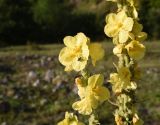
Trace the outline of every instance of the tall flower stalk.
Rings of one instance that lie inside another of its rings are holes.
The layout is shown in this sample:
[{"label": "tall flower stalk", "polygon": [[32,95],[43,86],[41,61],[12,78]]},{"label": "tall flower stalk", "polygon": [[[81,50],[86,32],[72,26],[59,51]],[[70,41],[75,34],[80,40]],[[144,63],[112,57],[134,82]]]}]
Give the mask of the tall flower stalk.
[{"label": "tall flower stalk", "polygon": [[[104,29],[106,35],[112,38],[115,46],[113,50],[114,55],[118,56],[118,62],[114,65],[117,71],[115,73],[111,73],[109,82],[112,84],[112,92],[115,98],[116,102],[114,103],[109,100],[113,105],[118,106],[114,113],[116,125],[142,125],[143,121],[139,118],[137,109],[136,108],[136,99],[135,94],[137,87],[137,82],[140,78],[140,70],[138,64],[139,60],[143,58],[145,54],[145,47],[142,43],[147,37],[147,33],[142,32],[143,26],[139,22],[138,14],[137,10],[138,6],[138,0],[106,0],[111,1],[116,3],[118,8],[116,13],[111,13],[106,16],[106,25]],[[104,54],[103,46],[98,43],[91,43],[89,38],[83,33],[79,33],[74,36],[65,36],[64,41],[65,47],[61,49],[59,56],[59,60],[61,64],[65,66],[65,71],[75,71],[80,73],[80,77],[76,78],[75,82],[78,89],[79,100],[73,103],[72,108],[79,113],[83,115],[89,115],[89,125],[96,125],[100,124],[98,118],[96,110],[102,103],[110,98],[110,93],[108,89],[103,86],[104,76],[100,74],[91,75],[87,69],[90,60],[94,67],[97,61],[103,58]],[[84,125],[84,123],[80,122],[77,117],[72,113],[65,112],[65,119],[58,123],[58,125]]]},{"label": "tall flower stalk", "polygon": [[138,65],[138,61],[144,57],[145,53],[145,46],[141,43],[146,39],[147,35],[145,32],[142,32],[143,26],[139,22],[138,14],[137,10],[138,6],[138,0],[106,0],[109,1],[116,2],[118,9],[116,13],[111,13],[106,16],[106,25],[104,29],[105,33],[107,36],[112,38],[115,46],[113,50],[114,56],[115,54],[118,58],[118,63],[116,64],[115,65],[117,72],[113,73],[110,74],[110,79],[109,81],[112,85],[112,89],[116,99],[116,104],[117,108],[114,113],[116,125],[142,125],[143,121],[139,118],[137,109],[136,108],[136,99],[135,94],[137,87],[137,82],[139,78],[140,80],[140,70]]}]

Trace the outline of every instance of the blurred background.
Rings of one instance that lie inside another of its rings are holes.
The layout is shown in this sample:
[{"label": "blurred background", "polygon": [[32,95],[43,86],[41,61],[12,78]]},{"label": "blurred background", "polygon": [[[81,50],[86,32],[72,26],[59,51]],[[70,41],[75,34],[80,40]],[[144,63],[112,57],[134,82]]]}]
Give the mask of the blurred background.
[{"label": "blurred background", "polygon": [[[110,73],[115,72],[115,68],[113,66],[113,62],[117,62],[117,58],[112,53],[113,45],[110,39],[106,37],[104,33],[105,17],[108,13],[115,10],[115,4],[101,0],[0,0],[0,125],[56,125],[56,123],[64,118],[65,111],[69,111],[74,112],[71,107],[72,103],[78,100],[77,89],[74,83],[74,78],[78,76],[79,74],[75,72],[68,73],[64,72],[64,67],[59,63],[58,58],[59,51],[64,46],[61,44],[65,35],[76,35],[77,32],[83,32],[95,42],[100,42],[103,44],[106,54],[103,60],[99,62],[96,68],[90,66],[91,73],[103,73],[105,77],[105,86],[111,89],[111,85],[107,81]],[[138,81],[137,99],[137,106],[141,117],[144,121],[146,125],[160,125],[160,55],[160,0],[140,0],[139,15],[140,21],[144,26],[144,31],[148,33],[148,38],[146,42],[144,42],[147,48],[146,55],[143,60],[139,62],[141,69],[141,80]],[[114,121],[112,113],[115,107],[110,105],[107,101],[99,108],[98,112],[102,125],[113,125]],[[87,116],[78,115],[81,120],[87,123]]]},{"label": "blurred background", "polygon": [[[105,0],[0,0],[0,45],[8,45],[25,44],[29,41],[39,43],[53,43],[62,42],[63,37],[67,35],[71,35],[81,31],[86,33],[90,37],[91,37],[95,40],[102,40],[106,37],[104,34],[103,30],[105,23],[105,18],[106,14],[115,9],[115,5],[110,2],[106,2]],[[140,0],[141,4],[139,8],[139,12],[140,22],[144,24],[144,29],[149,35],[149,39],[155,40],[160,38],[160,33],[159,35],[160,27],[159,23],[160,21],[160,0]]]}]

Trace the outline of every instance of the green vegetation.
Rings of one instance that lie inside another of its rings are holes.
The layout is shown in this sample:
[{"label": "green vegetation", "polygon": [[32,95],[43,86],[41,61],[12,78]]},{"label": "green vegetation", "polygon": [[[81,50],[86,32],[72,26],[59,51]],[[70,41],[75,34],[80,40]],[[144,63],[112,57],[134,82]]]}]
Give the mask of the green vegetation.
[{"label": "green vegetation", "polygon": [[[64,74],[63,68],[60,64],[58,60],[58,54],[60,50],[63,46],[58,44],[52,45],[34,45],[30,44],[26,46],[20,46],[1,48],[0,51],[0,117],[0,123],[14,124],[17,125],[21,124],[26,125],[55,125],[59,121],[63,119],[65,110],[72,111],[71,105],[77,98],[76,89],[73,84],[74,84],[74,77],[78,76],[78,74],[72,73]],[[146,56],[140,63],[140,67],[142,67],[142,78],[139,82],[138,87],[137,104],[141,115],[143,120],[145,121],[145,125],[159,125],[160,121],[160,109],[159,105],[160,99],[160,86],[159,82],[160,80],[159,76],[160,72],[160,46],[159,42],[146,42],[147,51]],[[113,71],[114,69],[112,62],[116,62],[116,58],[112,54],[113,45],[109,42],[103,42],[106,51],[106,55],[103,61],[99,62],[97,68],[91,71],[97,73],[102,72],[105,76],[105,85],[110,88],[111,87],[107,80],[109,76],[109,73]],[[98,112],[100,116],[100,122],[104,125],[112,125],[114,121],[111,111],[113,111],[113,107],[107,103],[105,103],[103,108],[100,108]],[[52,77],[47,79],[45,74],[51,74]],[[85,122],[85,118],[80,115],[80,119]],[[70,80],[70,83],[66,82]]]},{"label": "green vegetation", "polygon": [[[17,0],[0,0],[0,45],[7,45],[24,44],[28,42],[28,41],[42,43],[49,43],[59,41],[66,35],[73,35],[80,31],[86,33],[90,37],[94,39],[104,39],[105,37],[104,33],[103,28],[105,24],[105,18],[106,14],[110,12],[110,10],[114,11],[115,9],[114,4],[107,2],[104,0],[84,0],[86,1],[80,0]],[[139,10],[142,24],[144,24],[144,29],[149,35],[149,39],[156,39],[160,38],[160,33],[159,35],[160,27],[159,23],[160,17],[160,4],[159,0],[140,0],[141,5]]]}]

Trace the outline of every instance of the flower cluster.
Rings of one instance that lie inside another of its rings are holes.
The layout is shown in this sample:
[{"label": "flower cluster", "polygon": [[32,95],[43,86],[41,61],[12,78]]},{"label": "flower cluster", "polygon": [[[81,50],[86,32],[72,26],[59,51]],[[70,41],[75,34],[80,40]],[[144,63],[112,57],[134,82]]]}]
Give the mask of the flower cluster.
[{"label": "flower cluster", "polygon": [[140,76],[140,71],[138,67],[137,62],[144,57],[145,53],[145,47],[142,43],[147,37],[146,33],[141,30],[143,30],[143,26],[138,21],[138,14],[137,10],[138,6],[138,0],[108,0],[106,1],[111,1],[117,3],[118,9],[117,13],[111,13],[107,16],[106,17],[106,25],[104,29],[105,34],[109,37],[113,38],[113,42],[115,45],[113,52],[119,59],[118,65],[115,64],[117,71],[117,73],[111,73],[109,82],[112,83],[112,89],[116,96],[117,94],[117,102],[118,108],[115,112],[115,120],[117,124],[118,125],[122,125],[126,124],[131,123],[134,125],[141,125],[143,124],[141,119],[140,119],[135,111],[134,102],[135,102],[134,97],[134,92],[137,88],[136,81]]},{"label": "flower cluster", "polygon": [[[78,95],[80,96],[80,100],[72,104],[73,109],[84,115],[90,115],[89,124],[96,123],[99,121],[95,119],[95,114],[93,113],[100,104],[107,100],[110,96],[109,90],[105,87],[103,86],[104,78],[102,74],[98,74],[90,76],[88,72],[86,70],[87,64],[91,64],[88,62],[91,61],[94,67],[96,64],[96,62],[103,58],[104,54],[104,49],[103,49],[101,44],[97,43],[91,43],[89,38],[83,33],[78,33],[78,34],[73,37],[74,36],[66,36],[64,39],[64,43],[66,47],[62,48],[59,55],[59,60],[61,64],[65,66],[65,71],[71,71],[73,70],[81,73],[81,77],[76,78],[75,81],[76,85],[78,89]],[[78,122],[77,117],[72,114],[66,113],[65,119],[57,125],[80,125],[82,124]]]},{"label": "flower cluster", "polygon": [[[112,84],[113,96],[116,96],[116,104],[109,100],[109,102],[119,107],[115,111],[115,121],[117,125],[142,125],[143,121],[138,117],[136,108],[135,107],[135,91],[137,87],[136,80],[140,78],[140,70],[138,66],[138,61],[144,57],[145,53],[145,47],[142,43],[147,37],[146,33],[142,31],[144,27],[138,21],[138,14],[137,10],[138,6],[138,0],[106,0],[117,3],[118,9],[116,13],[110,13],[106,18],[106,25],[104,31],[107,36],[112,38],[115,45],[113,52],[119,59],[118,64],[114,64],[117,70],[117,72],[110,74],[110,78],[109,82]],[[103,58],[104,54],[104,51],[101,44],[97,43],[91,43],[89,38],[83,33],[79,33],[74,36],[66,36],[64,39],[64,43],[66,47],[62,48],[59,55],[59,60],[61,64],[65,66],[65,71],[71,71],[73,70],[81,73],[80,77],[76,78],[75,82],[78,89],[78,94],[81,99],[73,103],[72,108],[76,111],[83,115],[90,115],[89,124],[91,125],[100,124],[96,117],[95,111],[99,105],[110,98],[110,93],[108,89],[103,86],[104,76],[101,74],[90,75],[86,69],[90,61],[92,62],[93,66],[95,66],[97,61]],[[67,112],[64,120],[58,123],[58,125],[84,125],[84,123],[78,121],[77,117],[71,113]]]}]

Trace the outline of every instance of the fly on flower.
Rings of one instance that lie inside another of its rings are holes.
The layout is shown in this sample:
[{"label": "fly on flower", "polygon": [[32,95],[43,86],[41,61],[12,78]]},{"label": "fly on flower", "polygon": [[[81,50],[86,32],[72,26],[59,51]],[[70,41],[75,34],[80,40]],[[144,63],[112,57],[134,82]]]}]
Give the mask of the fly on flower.
[{"label": "fly on flower", "polygon": [[63,48],[60,52],[59,56],[59,60],[65,67],[65,71],[69,71],[73,70],[78,71],[83,70],[87,64],[87,61],[89,57],[89,50],[88,45],[90,41],[88,37],[84,36],[86,35],[82,33],[78,33],[77,35],[73,37],[71,36],[66,36],[64,39],[64,44],[67,46]]}]

